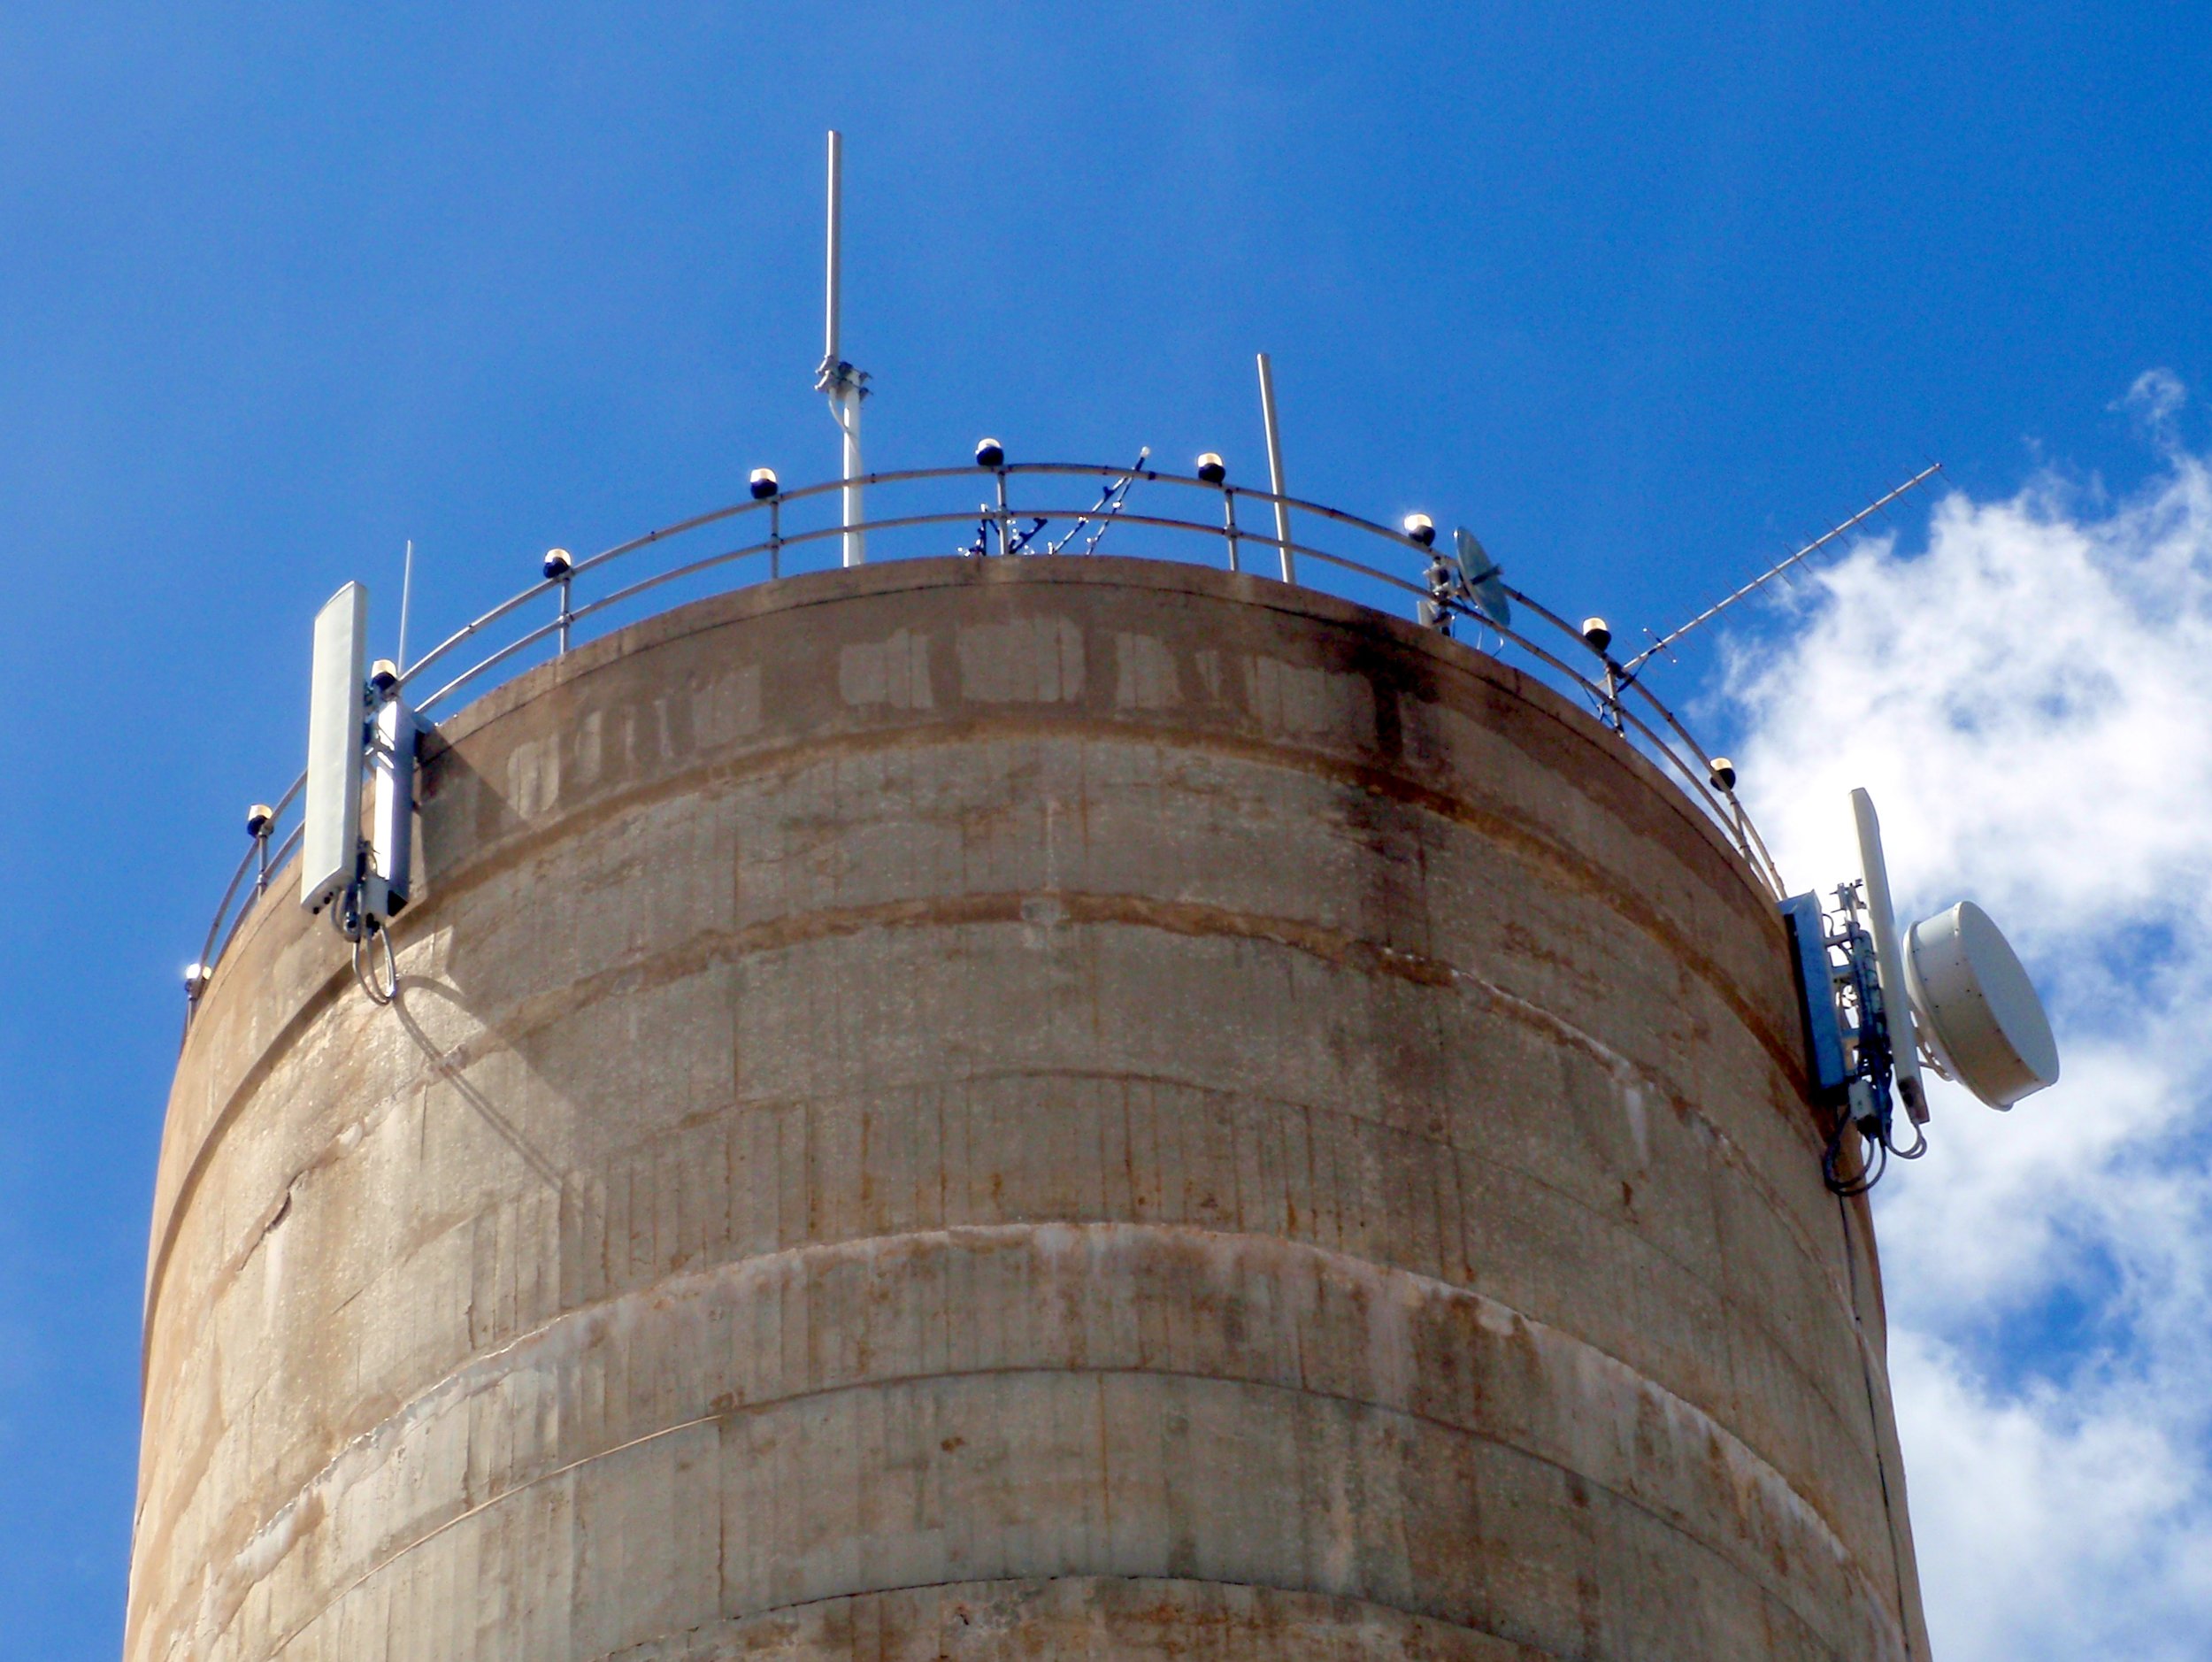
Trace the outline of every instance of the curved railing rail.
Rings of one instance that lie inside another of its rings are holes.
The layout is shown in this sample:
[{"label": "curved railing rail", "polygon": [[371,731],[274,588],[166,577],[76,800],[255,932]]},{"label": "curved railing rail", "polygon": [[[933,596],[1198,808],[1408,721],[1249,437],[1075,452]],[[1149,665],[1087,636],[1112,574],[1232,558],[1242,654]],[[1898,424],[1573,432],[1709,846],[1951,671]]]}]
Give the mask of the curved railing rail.
[{"label": "curved railing rail", "polygon": [[[583,625],[603,632],[650,613],[647,597],[689,598],[741,562],[758,562],[757,581],[835,566],[848,529],[864,534],[871,559],[955,552],[982,558],[1082,558],[1114,533],[1117,552],[1143,536],[1142,556],[1214,564],[1297,581],[1301,562],[1333,578],[1325,591],[1378,605],[1402,595],[1432,602],[1475,631],[1477,649],[1522,654],[1545,680],[1586,700],[1602,722],[1664,767],[1731,840],[1778,899],[1785,893],[1778,871],[1727,780],[1679,718],[1619,663],[1569,622],[1516,589],[1505,588],[1516,614],[1543,626],[1543,640],[1495,622],[1457,596],[1434,593],[1427,577],[1433,551],[1407,534],[1325,505],[1233,484],[1147,468],[1052,463],[1010,463],[1001,466],[907,470],[864,476],[871,494],[966,480],[991,493],[976,509],[882,513],[849,527],[836,517],[841,479],[739,503],[666,526],[576,561],[565,573],[537,581],[449,635],[399,671],[399,689],[431,689],[411,700],[419,716],[430,719],[461,690],[569,650]],[[252,843],[231,876],[187,986],[196,997],[254,904],[297,846],[303,773],[249,827]],[[680,544],[684,556],[578,604],[577,589],[664,544]],[[1275,534],[1277,507],[1317,523],[1332,546]],[[1172,492],[1170,507],[1200,496],[1214,512],[1203,519],[1151,510],[1155,486]],[[1079,479],[1101,486],[1095,503],[1070,506],[1049,494]],[[695,553],[709,529],[728,525],[760,534]],[[973,534],[957,548],[921,545],[956,527]],[[1016,483],[1037,482],[1039,501],[1023,502]],[[527,608],[550,602],[552,616],[528,622]],[[1145,512],[1130,506],[1140,487],[1146,492]],[[472,659],[464,650],[498,642]]]}]

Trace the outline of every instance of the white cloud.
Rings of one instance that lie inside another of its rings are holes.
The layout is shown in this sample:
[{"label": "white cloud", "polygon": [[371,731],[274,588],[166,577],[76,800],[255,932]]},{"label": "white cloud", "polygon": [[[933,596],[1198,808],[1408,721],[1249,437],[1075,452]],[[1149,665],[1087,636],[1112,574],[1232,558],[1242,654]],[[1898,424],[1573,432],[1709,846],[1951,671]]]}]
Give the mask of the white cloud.
[{"label": "white cloud", "polygon": [[2139,374],[2118,405],[2132,413],[2154,437],[2170,443],[2173,432],[2173,419],[2186,400],[2185,388],[2177,376],[2169,369],[2154,367]]},{"label": "white cloud", "polygon": [[1786,873],[1803,887],[1839,881],[1851,867],[1847,790],[1863,783],[1878,801],[1901,910],[1918,917],[1965,896],[1986,905],[2022,950],[2050,1003],[2064,1061],[2062,1084],[2001,1116],[1938,1084],[1929,1158],[1893,1172],[1878,1196],[1898,1398],[1926,1604],[1942,1662],[2212,1656],[2212,472],[2171,439],[2181,383],[2162,370],[2139,379],[2127,401],[2158,442],[2160,471],[2136,496],[2113,506],[2046,478],[2006,503],[1949,496],[1934,511],[1925,550],[1907,558],[1890,541],[1863,543],[1822,577],[1776,639],[1736,650],[1728,685],[1747,735],[1737,747],[1745,795]]}]

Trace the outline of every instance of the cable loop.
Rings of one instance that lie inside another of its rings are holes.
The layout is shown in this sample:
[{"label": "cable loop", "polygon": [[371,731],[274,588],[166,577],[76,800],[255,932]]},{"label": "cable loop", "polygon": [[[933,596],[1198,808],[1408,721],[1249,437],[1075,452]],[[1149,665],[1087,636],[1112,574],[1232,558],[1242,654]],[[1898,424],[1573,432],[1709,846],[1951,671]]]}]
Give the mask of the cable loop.
[{"label": "cable loop", "polygon": [[[396,997],[399,977],[388,928],[380,920],[372,919],[353,943],[353,967],[357,983],[373,1003],[380,1006],[389,1006]],[[386,972],[380,981],[376,972],[374,943],[381,941]]]}]

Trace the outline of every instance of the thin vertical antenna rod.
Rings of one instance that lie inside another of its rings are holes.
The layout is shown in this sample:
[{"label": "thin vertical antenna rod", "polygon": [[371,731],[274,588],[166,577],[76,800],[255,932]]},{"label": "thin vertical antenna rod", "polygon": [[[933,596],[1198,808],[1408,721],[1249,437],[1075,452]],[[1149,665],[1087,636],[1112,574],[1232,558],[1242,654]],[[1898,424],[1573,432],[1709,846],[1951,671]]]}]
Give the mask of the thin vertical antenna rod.
[{"label": "thin vertical antenna rod", "polygon": [[825,368],[833,368],[839,364],[841,245],[841,134],[833,129],[827,134],[827,196]]},{"label": "thin vertical antenna rod", "polygon": [[833,129],[827,135],[827,195],[825,356],[818,371],[817,389],[826,393],[842,436],[842,565],[851,566],[864,563],[864,533],[857,528],[863,522],[859,418],[866,376],[840,357],[841,241],[841,134]]},{"label": "thin vertical antenna rod", "polygon": [[412,542],[411,538],[405,543],[397,649],[396,663],[401,673],[404,673],[407,667],[406,647],[407,627],[411,593]]},{"label": "thin vertical antenna rod", "polygon": [[1281,578],[1285,582],[1295,582],[1288,507],[1279,499],[1286,495],[1270,355],[1263,351],[1256,356],[1267,457],[1270,470],[1271,491],[1279,500],[1273,504],[1277,537],[1279,546]]}]

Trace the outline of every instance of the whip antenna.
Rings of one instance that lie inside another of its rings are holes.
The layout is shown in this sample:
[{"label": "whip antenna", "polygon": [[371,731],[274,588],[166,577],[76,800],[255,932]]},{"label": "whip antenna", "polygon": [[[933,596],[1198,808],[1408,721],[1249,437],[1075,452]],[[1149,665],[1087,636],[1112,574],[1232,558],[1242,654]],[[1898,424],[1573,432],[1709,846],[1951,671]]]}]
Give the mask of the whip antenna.
[{"label": "whip antenna", "polygon": [[827,134],[827,197],[826,305],[826,352],[817,373],[816,388],[828,396],[831,411],[842,435],[842,564],[849,567],[864,562],[861,478],[863,471],[859,439],[860,410],[869,376],[840,356],[841,233],[841,134],[833,129]]},{"label": "whip antenna", "polygon": [[407,630],[411,596],[411,581],[413,557],[411,538],[405,542],[398,639],[396,663],[397,669],[403,673],[407,666],[406,644]]}]

